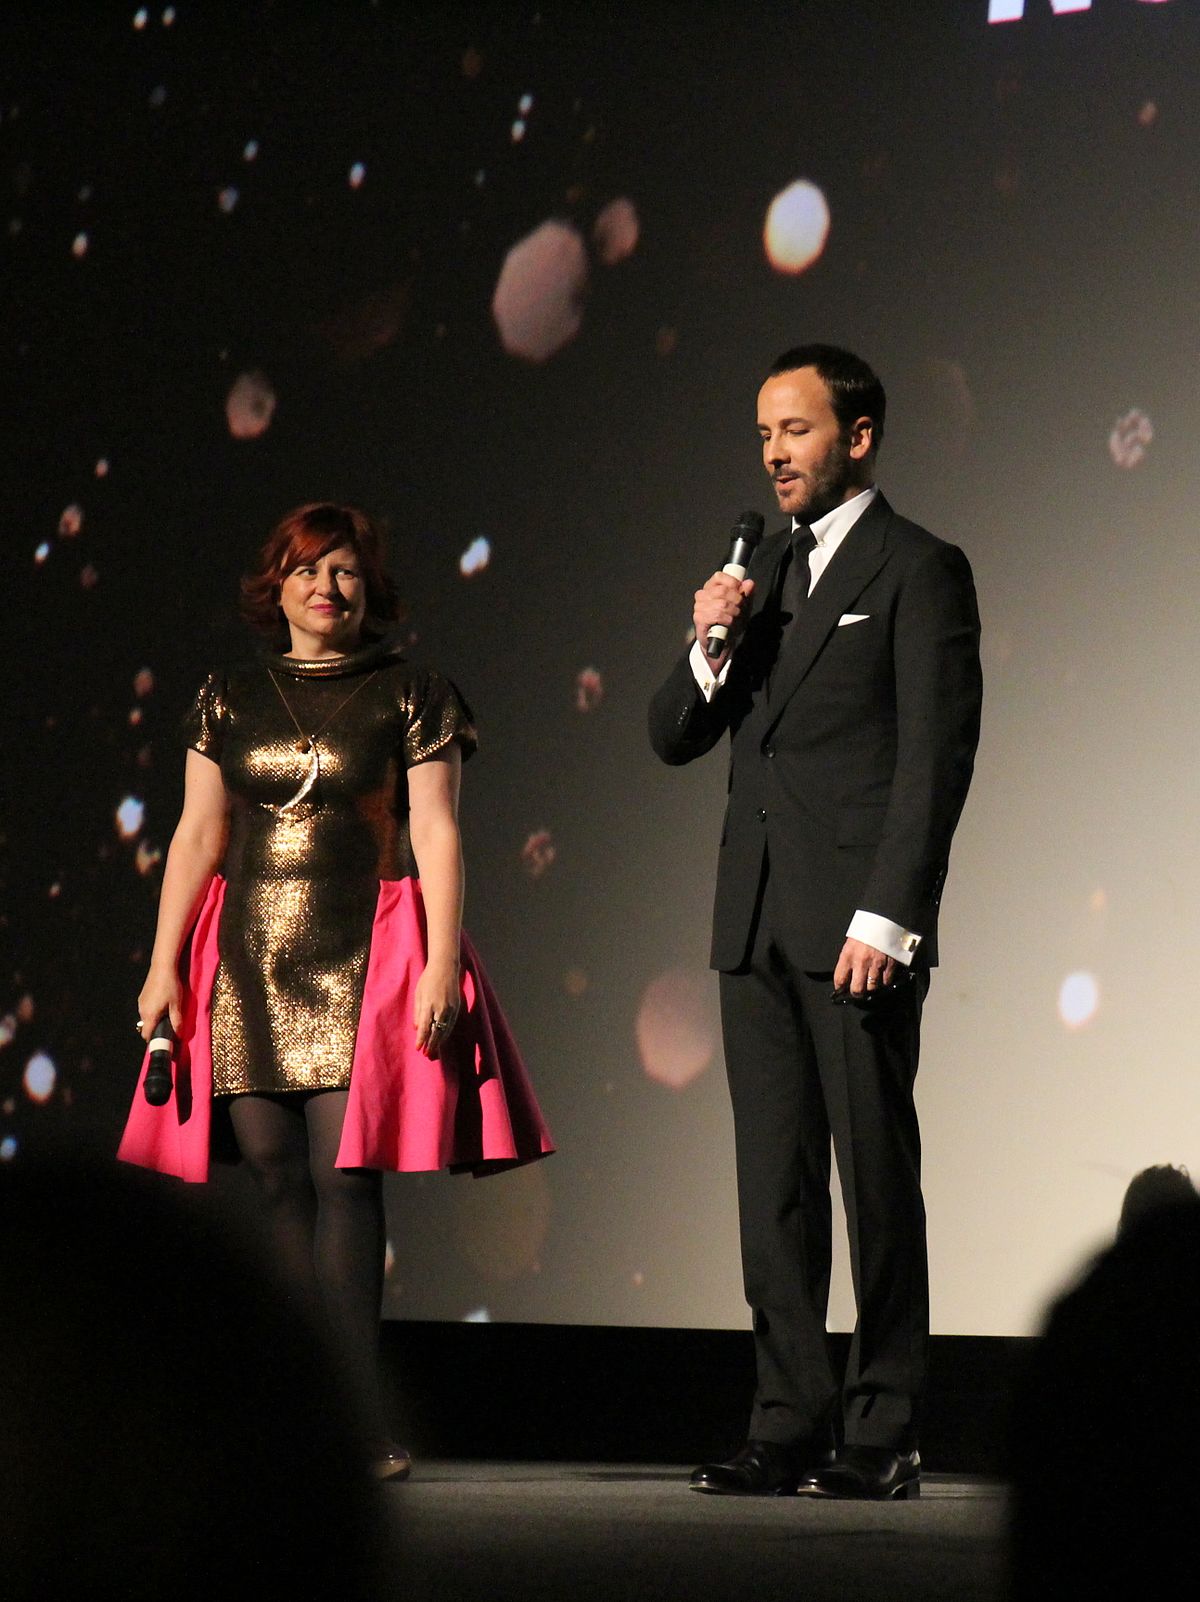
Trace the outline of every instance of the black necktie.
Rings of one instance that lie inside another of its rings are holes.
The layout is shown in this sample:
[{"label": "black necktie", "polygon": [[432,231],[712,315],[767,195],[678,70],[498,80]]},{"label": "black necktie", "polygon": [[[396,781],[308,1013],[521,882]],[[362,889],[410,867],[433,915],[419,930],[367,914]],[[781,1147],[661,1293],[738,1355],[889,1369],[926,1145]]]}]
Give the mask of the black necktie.
[{"label": "black necktie", "polygon": [[816,537],[807,525],[799,524],[795,529],[788,549],[783,558],[784,569],[779,592],[780,598],[779,609],[780,629],[779,646],[771,673],[771,678],[797,622],[800,612],[807,601],[811,578],[808,556],[817,544]]}]

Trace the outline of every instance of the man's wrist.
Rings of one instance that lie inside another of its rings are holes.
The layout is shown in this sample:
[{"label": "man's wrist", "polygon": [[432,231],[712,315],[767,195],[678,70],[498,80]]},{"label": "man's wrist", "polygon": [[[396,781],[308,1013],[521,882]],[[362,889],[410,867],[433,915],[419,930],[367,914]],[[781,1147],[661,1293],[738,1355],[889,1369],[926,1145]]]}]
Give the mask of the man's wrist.
[{"label": "man's wrist", "polygon": [[723,660],[718,659],[719,667],[708,658],[698,638],[691,648],[688,660],[695,681],[706,701],[711,701],[716,692],[725,683],[731,658],[731,653],[726,653]]},{"label": "man's wrist", "polygon": [[879,914],[860,909],[852,917],[845,937],[858,940],[884,953],[902,966],[909,967],[924,937]]}]

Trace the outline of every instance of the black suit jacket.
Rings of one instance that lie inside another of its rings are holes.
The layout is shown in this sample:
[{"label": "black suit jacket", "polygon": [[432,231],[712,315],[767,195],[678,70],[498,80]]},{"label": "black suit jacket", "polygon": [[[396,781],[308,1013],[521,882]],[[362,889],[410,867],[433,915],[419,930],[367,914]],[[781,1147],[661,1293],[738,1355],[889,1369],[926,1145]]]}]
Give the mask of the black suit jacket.
[{"label": "black suit jacket", "polygon": [[[936,964],[938,909],[953,835],[971,779],[980,715],[979,618],[970,566],[963,552],[896,514],[878,494],[831,559],[792,629],[767,690],[767,673],[779,652],[779,566],[791,529],[766,537],[747,570],[756,583],[749,620],[723,688],[706,704],[685,656],[654,697],[650,711],[651,744],[663,761],[680,765],[708,752],[727,731],[731,737],[728,804],[722,833],[714,912],[711,966],[731,971],[746,960],[765,853],[769,858],[774,926],[793,962],[813,972],[833,970],[855,909],[873,911],[923,936],[917,961]],[[838,623],[845,614],[866,614],[861,621]]]}]

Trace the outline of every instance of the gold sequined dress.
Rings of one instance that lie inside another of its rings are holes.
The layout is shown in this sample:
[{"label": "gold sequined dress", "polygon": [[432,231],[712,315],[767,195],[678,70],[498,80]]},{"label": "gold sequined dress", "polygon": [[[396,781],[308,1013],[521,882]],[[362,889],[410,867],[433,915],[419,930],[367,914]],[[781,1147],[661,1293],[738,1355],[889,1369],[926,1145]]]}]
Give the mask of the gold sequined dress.
[{"label": "gold sequined dress", "polygon": [[[414,667],[383,642],[342,657],[308,661],[273,655],[207,678],[184,723],[188,745],[219,764],[231,805],[230,833],[222,872],[226,881],[218,935],[219,960],[212,992],[212,1087],[214,1095],[345,1088],[349,1085],[380,884],[416,875],[408,829],[407,769],[458,744],[467,756],[476,747],[472,717],[453,685],[438,673]],[[305,753],[301,733],[315,738]]]}]

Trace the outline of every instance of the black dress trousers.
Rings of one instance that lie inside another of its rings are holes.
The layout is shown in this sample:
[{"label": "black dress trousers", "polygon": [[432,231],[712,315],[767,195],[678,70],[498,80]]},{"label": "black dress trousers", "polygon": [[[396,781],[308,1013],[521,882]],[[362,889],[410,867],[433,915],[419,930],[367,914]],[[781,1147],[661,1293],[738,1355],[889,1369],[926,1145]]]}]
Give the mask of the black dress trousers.
[{"label": "black dress trousers", "polygon": [[[749,1437],[788,1444],[822,1433],[842,1414],[847,1443],[907,1450],[916,1442],[927,1363],[928,1283],[918,1124],[913,1098],[927,972],[904,974],[897,989],[864,1008],[832,1000],[832,973],[812,973],[794,965],[777,936],[768,865],[750,955],[741,969],[720,974],[724,1046],[735,1125],[741,1244],[746,1297],[753,1313],[758,1379]],[[826,1322],[831,1262],[831,1138],[841,1182],[858,1314],[840,1407],[827,1349]]]}]

